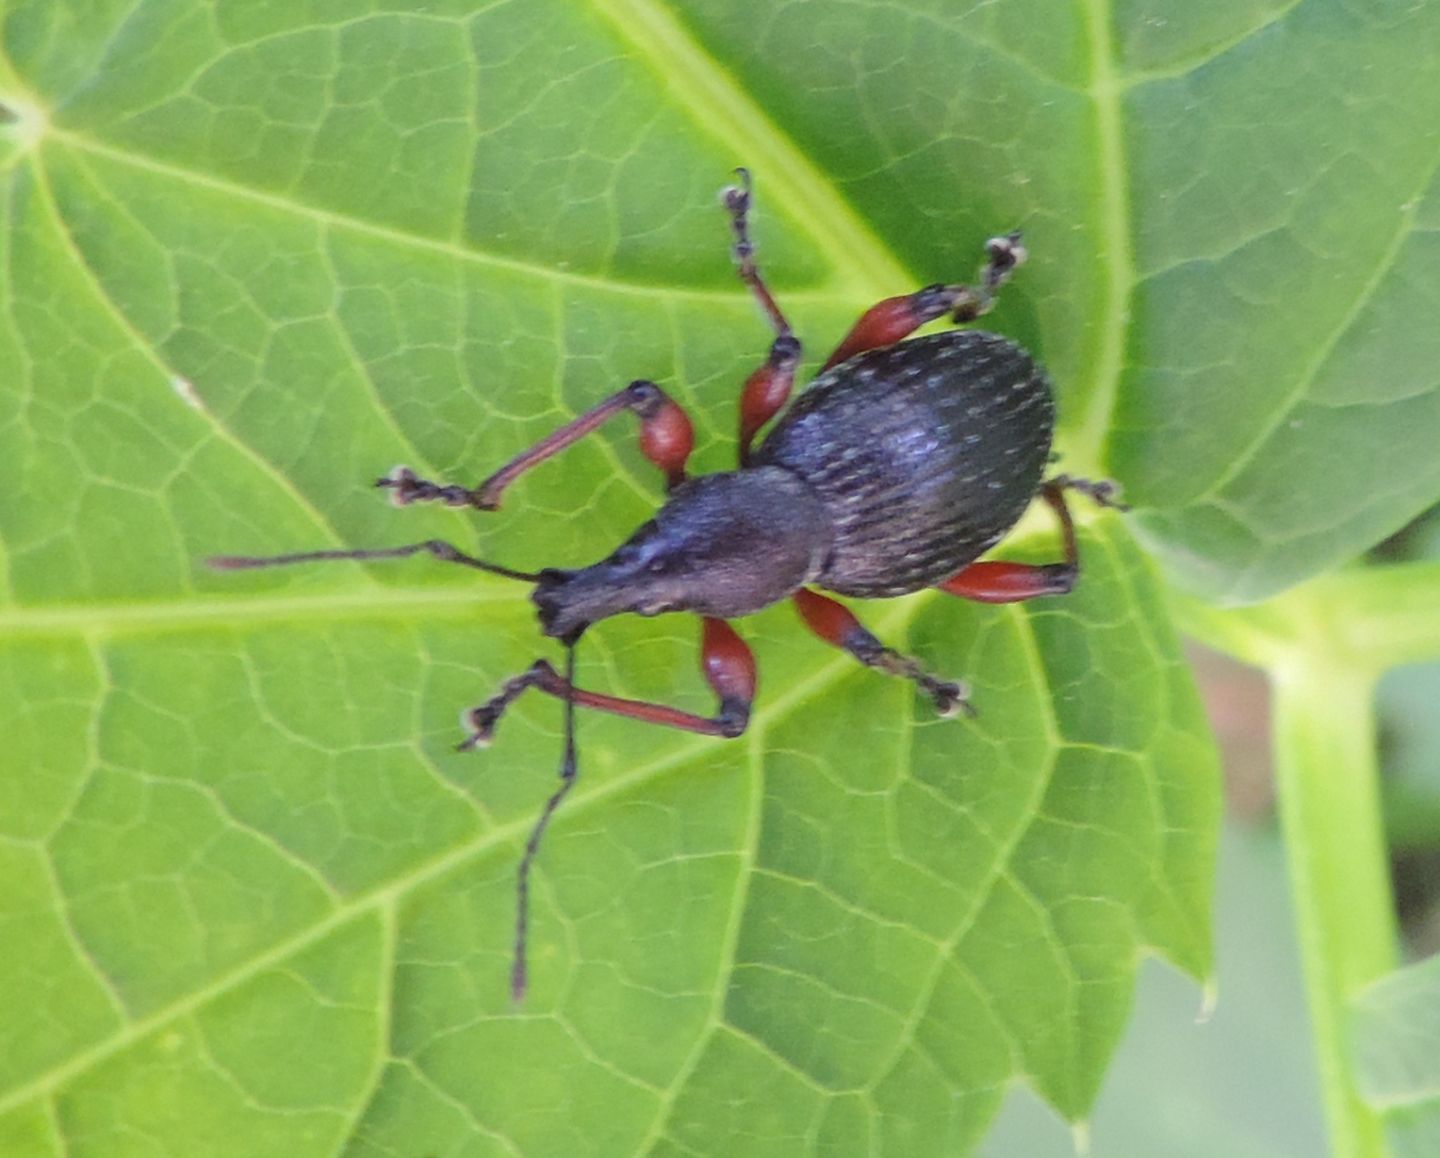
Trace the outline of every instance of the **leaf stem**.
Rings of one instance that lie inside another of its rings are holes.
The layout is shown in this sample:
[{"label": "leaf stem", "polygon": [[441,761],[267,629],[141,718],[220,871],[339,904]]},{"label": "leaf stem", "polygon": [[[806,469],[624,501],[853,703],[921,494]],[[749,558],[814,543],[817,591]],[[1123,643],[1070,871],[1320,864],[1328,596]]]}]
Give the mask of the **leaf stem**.
[{"label": "leaf stem", "polygon": [[1277,785],[1316,1051],[1332,1151],[1339,1158],[1380,1158],[1388,1153],[1380,1118],[1360,1099],[1345,1031],[1347,1003],[1367,984],[1395,968],[1397,931],[1393,914],[1377,779],[1372,675],[1307,650],[1272,668]]},{"label": "leaf stem", "polygon": [[1431,661],[1440,656],[1440,618],[1434,613],[1440,605],[1440,563],[1428,561],[1356,568],[1325,577],[1316,589],[1329,607],[1333,629],[1342,639],[1349,654],[1377,671],[1404,664]]},{"label": "leaf stem", "polygon": [[1375,675],[1399,665],[1432,661],[1440,657],[1440,618],[1434,614],[1440,603],[1440,562],[1423,562],[1358,566],[1316,578],[1263,603],[1224,609],[1172,591],[1171,606],[1184,630],[1208,644],[1249,663],[1271,670],[1283,657],[1318,648],[1324,640],[1324,654]]}]

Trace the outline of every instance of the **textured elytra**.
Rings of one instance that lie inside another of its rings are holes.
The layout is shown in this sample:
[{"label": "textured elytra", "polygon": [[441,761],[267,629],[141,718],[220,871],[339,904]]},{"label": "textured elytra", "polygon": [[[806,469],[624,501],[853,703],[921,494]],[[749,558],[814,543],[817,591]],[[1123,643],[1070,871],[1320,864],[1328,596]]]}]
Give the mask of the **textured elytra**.
[{"label": "textured elytra", "polygon": [[997,542],[1016,523],[1039,488],[1053,435],[1054,409],[1048,378],[1023,349],[998,335],[975,331],[948,331],[863,354],[822,374],[781,418],[756,455],[756,463],[781,465],[805,481],[818,494],[834,527],[835,547],[816,583],[838,593],[861,597],[891,597],[918,591],[950,577]]}]

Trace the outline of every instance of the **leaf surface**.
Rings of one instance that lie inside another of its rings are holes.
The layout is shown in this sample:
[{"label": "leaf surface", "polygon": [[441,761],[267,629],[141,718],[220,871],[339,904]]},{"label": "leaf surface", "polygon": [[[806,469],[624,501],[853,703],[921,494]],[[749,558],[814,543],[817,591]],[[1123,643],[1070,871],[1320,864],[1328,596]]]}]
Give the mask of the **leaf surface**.
[{"label": "leaf surface", "polygon": [[[585,717],[581,783],[548,837],[537,878],[531,998],[516,1011],[505,994],[516,856],[559,759],[557,706],[522,700],[485,756],[455,755],[456,717],[542,651],[524,590],[421,563],[216,576],[197,566],[205,555],[445,538],[518,567],[581,564],[608,550],[656,508],[660,487],[620,423],[522,481],[499,516],[388,507],[367,484],[398,461],[432,477],[471,481],[633,377],[655,377],[696,416],[701,471],[730,466],[736,385],[764,357],[767,335],[735,281],[713,192],[737,162],[757,171],[761,255],[814,364],[868,302],[931,281],[969,277],[987,235],[1020,224],[1035,255],[986,322],[1042,354],[1059,387],[1068,469],[1089,470],[1108,454],[1167,550],[1206,556],[1223,575],[1287,582],[1279,554],[1233,552],[1167,471],[1220,469],[1206,438],[1151,456],[1179,413],[1141,367],[1191,366],[1151,255],[1213,245],[1172,203],[1188,186],[1180,155],[1157,161],[1160,91],[1205,77],[1311,15],[1221,7],[1157,39],[1152,12],[1000,3],[957,15],[944,6],[571,4],[378,6],[154,3],[70,6],[49,0],[6,7],[0,101],[7,108],[0,465],[6,735],[4,923],[24,952],[0,963],[9,1003],[0,1066],[0,1137],[18,1153],[412,1153],[961,1152],[979,1139],[1011,1082],[1028,1080],[1067,1117],[1084,1117],[1124,1020],[1138,956],[1154,951],[1203,976],[1217,790],[1213,754],[1150,567],[1115,514],[1086,519],[1081,588],[1028,609],[977,608],[933,595],[859,609],[881,638],[974,685],[977,722],[936,721],[912,692],[824,648],[779,607],[743,625],[763,665],[756,725],[731,745]],[[691,624],[671,619],[607,623],[585,639],[583,682],[705,712]],[[1231,404],[1218,438],[1237,448],[1276,414]],[[1054,558],[1050,527],[1028,525],[1013,557]],[[1419,492],[1375,504],[1369,535]]]},{"label": "leaf surface", "polygon": [[982,4],[950,17],[944,4],[814,6],[789,3],[758,19],[746,3],[692,2],[686,14],[910,268],[925,277],[947,277],[956,264],[957,219],[1022,223],[1037,260],[1027,273],[1036,326],[1022,331],[1057,373],[1083,454],[1100,456],[1145,513],[1138,522],[1174,580],[1211,599],[1255,601],[1355,556],[1440,499],[1440,331],[1432,323],[1440,287],[1440,62],[1440,8],[1367,2],[1177,4],[1171,1]]}]

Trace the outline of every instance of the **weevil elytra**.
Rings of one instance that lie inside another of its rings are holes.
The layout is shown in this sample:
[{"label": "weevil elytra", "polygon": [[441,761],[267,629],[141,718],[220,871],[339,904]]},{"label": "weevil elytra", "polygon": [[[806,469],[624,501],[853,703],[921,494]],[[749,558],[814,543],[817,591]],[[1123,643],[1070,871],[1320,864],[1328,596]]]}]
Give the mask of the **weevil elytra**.
[{"label": "weevil elytra", "polygon": [[[528,879],[544,833],[576,779],[575,708],[582,707],[721,738],[745,732],[757,689],[753,653],[728,622],[789,598],[811,631],[869,667],[912,681],[943,716],[971,710],[964,684],[939,678],[874,637],[843,604],[820,591],[862,598],[894,597],[933,587],[966,599],[1002,604],[1070,592],[1080,574],[1076,535],[1064,492],[1074,489],[1115,507],[1113,483],[1043,475],[1051,453],[1055,408],[1045,371],[1018,345],[990,332],[956,330],[910,339],[919,327],[945,316],[961,324],[990,312],[998,291],[1027,255],[1018,232],[990,239],[976,285],[939,284],[882,301],[866,311],[787,411],[803,348],[755,263],[749,231],[750,177],[744,169],[723,193],[739,275],[775,331],[767,359],[746,381],[740,399],[738,469],[700,477],[686,474],[694,433],[686,413],[654,381],[636,380],[513,459],[475,488],[432,482],[401,466],[376,482],[400,505],[428,501],[495,511],[507,487],[524,473],[627,410],[639,418],[641,451],[665,476],[669,497],[655,516],[605,558],[584,568],[520,571],[475,558],[437,539],[391,548],[314,551],[267,557],[227,556],[208,560],[217,569],[257,568],[327,560],[380,560],[423,554],[530,584],[542,631],[565,647],[564,673],[541,658],[464,717],[470,733],[458,749],[487,745],[504,710],[531,687],[563,701],[565,744],[558,787],[543,806],[518,865],[512,996],[521,999],[527,986]],[[575,645],[591,625],[624,612],[648,616],[685,611],[701,617],[701,669],[719,704],[713,717],[575,687]],[[977,560],[1013,527],[1036,496],[1053,509],[1062,529],[1063,561],[1041,565]],[[777,419],[758,447],[754,440],[771,419]]]}]

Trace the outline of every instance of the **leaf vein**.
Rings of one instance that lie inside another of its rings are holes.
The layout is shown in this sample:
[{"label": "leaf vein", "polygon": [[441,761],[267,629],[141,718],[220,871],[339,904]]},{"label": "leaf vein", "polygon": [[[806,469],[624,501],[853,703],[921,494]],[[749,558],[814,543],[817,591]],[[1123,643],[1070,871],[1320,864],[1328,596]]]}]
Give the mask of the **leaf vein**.
[{"label": "leaf vein", "polygon": [[1329,332],[1308,364],[1302,369],[1295,382],[1278,405],[1272,418],[1258,429],[1248,445],[1238,450],[1229,467],[1202,492],[1191,500],[1192,504],[1219,497],[1220,493],[1259,457],[1266,445],[1281,428],[1295,408],[1305,400],[1305,396],[1344,338],[1357,323],[1361,314],[1381,289],[1386,278],[1400,258],[1406,242],[1413,233],[1424,192],[1440,172],[1440,150],[1436,151],[1434,160],[1411,196],[1402,206],[1395,232],[1377,258],[1375,269],[1359,288],[1354,300],[1344,317]]}]

